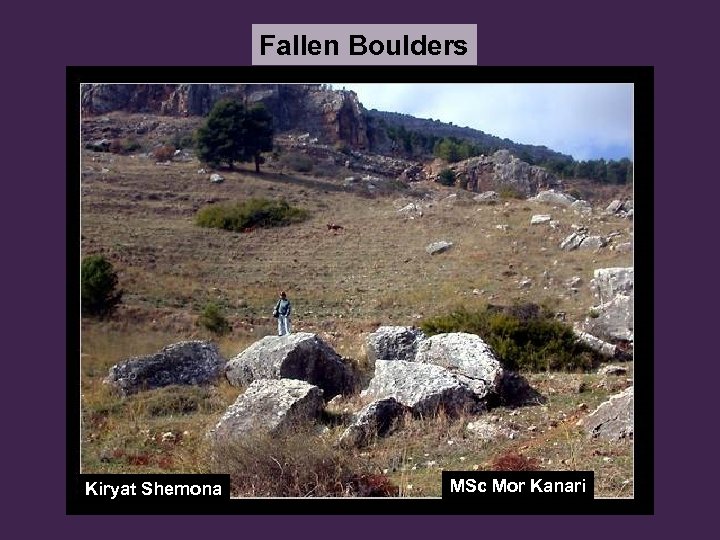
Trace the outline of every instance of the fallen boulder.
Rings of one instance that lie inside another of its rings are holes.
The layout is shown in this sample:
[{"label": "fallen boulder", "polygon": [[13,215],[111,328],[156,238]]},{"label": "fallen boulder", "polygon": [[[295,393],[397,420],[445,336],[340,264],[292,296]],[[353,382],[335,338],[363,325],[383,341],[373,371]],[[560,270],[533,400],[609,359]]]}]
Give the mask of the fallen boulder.
[{"label": "fallen boulder", "polygon": [[442,253],[448,250],[453,246],[453,242],[445,241],[444,240],[429,244],[426,248],[426,252],[432,255]]},{"label": "fallen boulder", "polygon": [[597,374],[601,376],[620,376],[627,375],[628,369],[623,366],[611,365],[607,365],[598,370]]},{"label": "fallen boulder", "polygon": [[377,360],[375,364],[375,375],[367,388],[361,392],[361,397],[378,400],[394,397],[398,403],[410,409],[415,416],[431,416],[442,410],[451,415],[474,410],[478,407],[478,400],[474,391],[468,386],[467,382],[443,367],[435,365],[397,360],[393,361]]},{"label": "fallen boulder", "polygon": [[250,346],[228,362],[225,374],[231,385],[244,386],[258,379],[295,379],[305,381],[321,388],[327,400],[339,394],[351,393],[354,387],[354,376],[351,367],[326,343],[318,335],[310,333],[296,333],[282,336],[267,336]]},{"label": "fallen boulder", "polygon": [[551,189],[552,190],[540,191],[535,197],[531,197],[530,200],[537,202],[546,203],[555,205],[568,206],[572,205],[576,200],[575,198],[565,193]]},{"label": "fallen boulder", "polygon": [[400,426],[403,415],[408,410],[393,397],[390,397],[373,402],[362,409],[354,418],[352,423],[342,434],[339,441],[341,446],[350,447],[359,447],[367,445],[374,437],[384,437],[390,435]]},{"label": "fallen boulder", "polygon": [[593,350],[609,358],[615,357],[616,353],[616,345],[604,341],[589,333],[582,331],[579,327],[575,326],[573,331],[578,340]]},{"label": "fallen boulder", "polygon": [[548,223],[553,219],[550,215],[540,214],[537,215],[533,215],[531,218],[530,225]]},{"label": "fallen boulder", "polygon": [[630,342],[634,341],[634,296],[619,294],[609,301],[597,306],[593,307],[593,317],[589,318],[584,324],[585,329],[595,335],[611,342],[626,341]]},{"label": "fallen boulder", "polygon": [[142,390],[147,390],[172,385],[198,385],[212,383],[221,376],[226,361],[221,357],[217,346],[211,342],[201,341],[186,341],[169,345],[153,355],[130,358],[112,366],[104,382],[118,389],[126,396]]},{"label": "fallen boulder", "polygon": [[578,232],[574,232],[562,240],[559,246],[561,250],[570,251],[579,248],[583,241],[586,237],[586,235]]},{"label": "fallen boulder", "polygon": [[486,191],[479,194],[474,197],[473,196],[473,200],[481,204],[486,204],[493,205],[499,203],[499,196],[497,192],[493,191]]},{"label": "fallen boulder", "polygon": [[237,399],[226,411],[209,435],[217,440],[245,435],[254,432],[266,432],[277,434],[286,429],[313,422],[321,416],[324,405],[323,393],[321,389],[304,381],[289,379],[256,379]]},{"label": "fallen boulder", "polygon": [[483,399],[492,393],[497,393],[503,374],[503,370],[492,349],[478,335],[466,333],[447,333],[433,336],[420,342],[415,357],[416,362],[444,367],[456,375],[473,390],[478,399]]},{"label": "fallen boulder", "polygon": [[599,438],[615,440],[626,439],[632,439],[634,434],[634,387],[630,386],[622,392],[613,396],[607,401],[602,404],[582,422],[583,427],[588,434],[588,438]]},{"label": "fallen boulder", "polygon": [[424,332],[414,327],[396,326],[380,326],[376,331],[368,335],[367,340],[367,351],[368,359],[372,364],[376,359],[387,360],[399,360],[414,361],[417,350],[418,343],[425,338]]}]

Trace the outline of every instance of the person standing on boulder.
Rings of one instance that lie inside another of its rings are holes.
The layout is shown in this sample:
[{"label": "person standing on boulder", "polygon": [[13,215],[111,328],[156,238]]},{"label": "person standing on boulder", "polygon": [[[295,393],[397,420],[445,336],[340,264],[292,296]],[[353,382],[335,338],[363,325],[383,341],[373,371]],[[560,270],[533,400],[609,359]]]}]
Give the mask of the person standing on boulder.
[{"label": "person standing on boulder", "polygon": [[292,333],[291,332],[291,304],[287,296],[285,291],[281,291],[280,298],[276,304],[273,312],[273,316],[278,319],[278,335],[280,336]]}]

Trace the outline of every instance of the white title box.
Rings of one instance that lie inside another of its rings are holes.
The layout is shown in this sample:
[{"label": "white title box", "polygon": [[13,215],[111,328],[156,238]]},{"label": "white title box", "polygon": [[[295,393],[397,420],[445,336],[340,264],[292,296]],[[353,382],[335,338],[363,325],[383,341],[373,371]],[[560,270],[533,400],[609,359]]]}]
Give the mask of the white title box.
[{"label": "white title box", "polygon": [[331,25],[327,24],[252,24],[252,65],[477,65],[477,24],[370,24],[366,25],[348,24]]}]

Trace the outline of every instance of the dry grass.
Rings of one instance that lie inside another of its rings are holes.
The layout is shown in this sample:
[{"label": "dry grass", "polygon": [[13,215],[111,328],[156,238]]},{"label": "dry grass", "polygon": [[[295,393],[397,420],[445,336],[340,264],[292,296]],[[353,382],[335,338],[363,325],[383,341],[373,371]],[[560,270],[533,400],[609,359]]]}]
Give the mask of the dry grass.
[{"label": "dry grass", "polygon": [[[109,367],[123,358],[156,352],[170,343],[190,339],[213,339],[227,359],[276,329],[270,313],[279,289],[287,290],[294,305],[294,330],[316,332],[363,370],[368,368],[364,346],[365,336],[380,324],[412,325],[461,305],[471,310],[493,303],[554,301],[570,322],[583,319],[594,302],[588,285],[594,268],[632,265],[632,256],[605,249],[600,252],[560,252],[558,245],[575,224],[587,226],[592,234],[620,233],[615,243],[630,241],[631,222],[615,217],[583,217],[568,210],[512,199],[495,206],[477,206],[465,193],[446,199],[455,190],[422,183],[394,196],[370,198],[344,191],[341,178],[279,173],[268,168],[258,176],[248,169],[222,172],[226,182],[212,185],[197,161],[180,161],[158,166],[152,156],[82,153],[81,256],[104,252],[118,272],[124,303],[112,319],[102,322],[84,321],[81,338],[82,462],[83,472],[201,472],[210,470],[204,434],[240,391],[224,383],[209,388],[156,391],[129,399],[113,395],[101,382]],[[403,496],[439,495],[441,468],[467,469],[488,467],[495,456],[511,451],[536,460],[546,469],[595,469],[597,496],[632,495],[632,443],[614,445],[586,440],[573,421],[591,410],[610,393],[594,386],[593,375],[537,374],[530,380],[550,401],[545,405],[490,413],[519,426],[520,438],[486,443],[468,436],[463,429],[468,419],[409,419],[404,430],[348,457],[359,473],[387,475]],[[197,227],[193,222],[197,209],[214,202],[239,201],[252,197],[281,198],[312,212],[309,221],[288,227],[261,229],[245,234]],[[221,307],[234,330],[219,339],[196,324],[203,307],[209,300]],[[396,210],[409,201],[422,203],[424,215],[416,219],[405,218]],[[561,223],[557,229],[529,224],[532,214],[549,213]],[[432,257],[425,252],[426,244],[443,239],[455,243],[448,252]],[[577,292],[570,291],[565,282],[576,275],[584,280]],[[581,378],[592,391],[580,394],[572,389]],[[337,232],[327,230],[326,222],[340,223],[345,228]],[[518,287],[522,278],[533,280],[530,289]],[[330,431],[336,436],[343,426],[335,426]]]}]

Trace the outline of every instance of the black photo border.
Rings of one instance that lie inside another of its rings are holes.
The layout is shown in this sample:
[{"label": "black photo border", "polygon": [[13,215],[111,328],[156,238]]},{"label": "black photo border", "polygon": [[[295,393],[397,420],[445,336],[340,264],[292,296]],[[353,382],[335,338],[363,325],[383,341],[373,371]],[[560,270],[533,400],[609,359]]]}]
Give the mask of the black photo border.
[{"label": "black photo border", "polygon": [[[195,66],[179,67],[157,66],[66,66],[67,117],[66,173],[67,177],[66,265],[67,285],[66,429],[66,513],[71,514],[184,514],[331,515],[335,514],[434,515],[454,514],[473,515],[515,514],[526,515],[616,514],[652,514],[654,510],[654,330],[653,299],[654,224],[654,68],[650,66],[619,66],[407,67],[317,67],[297,66],[277,67]],[[628,83],[634,84],[634,176],[644,178],[642,190],[635,190],[634,231],[640,242],[634,242],[635,272],[641,277],[635,285],[636,305],[642,306],[643,317],[635,323],[635,350],[642,360],[642,369],[635,370],[635,417],[634,448],[634,497],[571,502],[561,505],[539,503],[528,509],[491,501],[476,506],[470,498],[466,503],[448,503],[439,498],[359,499],[301,499],[287,498],[235,499],[199,506],[191,500],[147,505],[138,500],[109,505],[88,505],[78,497],[80,476],[80,296],[79,292],[80,258],[80,85],[86,83],[146,84],[177,83],[319,83],[323,82],[372,83]]]}]

